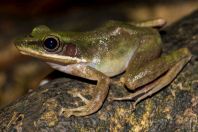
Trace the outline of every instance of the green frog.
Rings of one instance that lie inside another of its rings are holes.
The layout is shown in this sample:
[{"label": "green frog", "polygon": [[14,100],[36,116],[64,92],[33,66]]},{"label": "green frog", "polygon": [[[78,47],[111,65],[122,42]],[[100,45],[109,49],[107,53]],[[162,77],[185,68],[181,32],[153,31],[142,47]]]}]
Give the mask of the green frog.
[{"label": "green frog", "polygon": [[191,52],[186,48],[182,48],[165,55],[161,55],[162,49],[162,43],[160,35],[158,31],[155,27],[161,27],[165,24],[165,20],[161,19],[155,19],[147,21],[134,23],[115,21],[109,21],[103,25],[93,30],[84,32],[60,32],[54,31],[44,25],[35,27],[31,33],[26,37],[15,41],[16,46],[22,54],[29,55],[45,61],[53,68],[65,73],[84,78],[97,81],[95,89],[92,95],[92,99],[88,99],[84,97],[79,93],[79,97],[85,102],[85,105],[74,108],[63,108],[60,110],[60,114],[67,113],[69,117],[70,115],[78,116],[85,116],[96,112],[100,109],[108,94],[111,78],[121,73],[120,83],[127,87],[131,91],[135,90],[136,91],[122,97],[113,97],[112,100],[132,100],[136,97],[138,97],[134,102],[134,106],[139,102],[144,99],[160,90],[171,82],[191,58]]}]

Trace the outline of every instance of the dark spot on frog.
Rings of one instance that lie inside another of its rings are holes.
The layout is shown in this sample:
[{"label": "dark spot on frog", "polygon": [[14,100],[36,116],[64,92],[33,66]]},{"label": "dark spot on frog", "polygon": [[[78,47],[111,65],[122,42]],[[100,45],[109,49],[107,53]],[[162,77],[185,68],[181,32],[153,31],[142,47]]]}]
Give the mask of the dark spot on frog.
[{"label": "dark spot on frog", "polygon": [[69,43],[71,44],[66,44],[64,48],[63,54],[67,56],[69,56],[73,57],[77,56],[78,52],[77,48],[75,44]]}]

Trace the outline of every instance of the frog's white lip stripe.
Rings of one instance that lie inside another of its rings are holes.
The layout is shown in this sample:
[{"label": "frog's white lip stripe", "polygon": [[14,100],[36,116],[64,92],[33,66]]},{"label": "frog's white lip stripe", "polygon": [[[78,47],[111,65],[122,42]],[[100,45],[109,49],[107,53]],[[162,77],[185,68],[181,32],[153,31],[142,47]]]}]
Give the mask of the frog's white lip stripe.
[{"label": "frog's white lip stripe", "polygon": [[32,50],[28,48],[22,49],[24,48],[20,48],[20,52],[25,55],[27,55],[40,58],[42,59],[46,59],[50,61],[50,60],[53,61],[65,64],[80,63],[85,63],[88,62],[84,59],[80,59],[76,57],[65,56],[54,54],[45,54]]}]

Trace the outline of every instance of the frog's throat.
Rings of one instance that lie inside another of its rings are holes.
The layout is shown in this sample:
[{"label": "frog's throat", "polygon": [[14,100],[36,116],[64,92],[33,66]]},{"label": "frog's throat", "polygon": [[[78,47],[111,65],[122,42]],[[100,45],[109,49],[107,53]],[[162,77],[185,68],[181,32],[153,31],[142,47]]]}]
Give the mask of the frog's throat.
[{"label": "frog's throat", "polygon": [[22,54],[34,57],[39,58],[43,60],[56,63],[63,64],[71,64],[82,63],[86,63],[88,62],[84,59],[80,59],[76,57],[64,56],[56,54],[50,54],[34,51],[36,50],[26,49],[28,48],[24,49],[20,48],[20,51]]}]

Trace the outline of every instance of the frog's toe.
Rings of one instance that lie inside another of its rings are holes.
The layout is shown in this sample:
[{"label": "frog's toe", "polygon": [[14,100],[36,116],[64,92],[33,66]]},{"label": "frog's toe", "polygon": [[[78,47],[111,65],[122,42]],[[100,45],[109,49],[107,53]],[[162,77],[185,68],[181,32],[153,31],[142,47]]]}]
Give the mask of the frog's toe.
[{"label": "frog's toe", "polygon": [[100,104],[99,102],[89,101],[87,105],[86,103],[86,105],[75,108],[61,108],[60,113],[59,111],[59,115],[64,115],[65,117],[69,117],[73,115],[74,116],[86,116],[94,113],[99,110],[99,109],[101,105],[98,104]]},{"label": "frog's toe", "polygon": [[89,104],[90,102],[90,100],[89,100],[83,96],[79,93],[77,93],[76,96],[80,98],[85,104]]},{"label": "frog's toe", "polygon": [[118,101],[127,100],[125,98],[121,97],[111,97],[110,96],[109,101]]},{"label": "frog's toe", "polygon": [[66,108],[61,108],[61,110],[59,112],[59,116],[63,115],[65,115],[63,116],[68,118],[72,116],[85,116],[86,115],[85,110],[86,112],[86,107],[82,106],[81,107],[73,108],[74,109]]},{"label": "frog's toe", "polygon": [[139,95],[136,93],[130,93],[130,94],[120,97],[111,97],[110,100],[112,100],[115,101],[113,100],[117,101],[130,100],[135,100],[135,98]]},{"label": "frog's toe", "polygon": [[69,117],[73,114],[72,113],[71,109],[65,108],[61,108],[58,114],[59,116],[64,115],[65,117]]},{"label": "frog's toe", "polygon": [[72,92],[72,91],[68,93],[72,94],[73,97],[77,97],[81,99],[85,104],[87,104],[91,101],[89,100],[82,95],[81,93],[76,91],[74,92]]},{"label": "frog's toe", "polygon": [[132,102],[131,109],[132,111],[135,110],[137,103],[136,102]]}]

